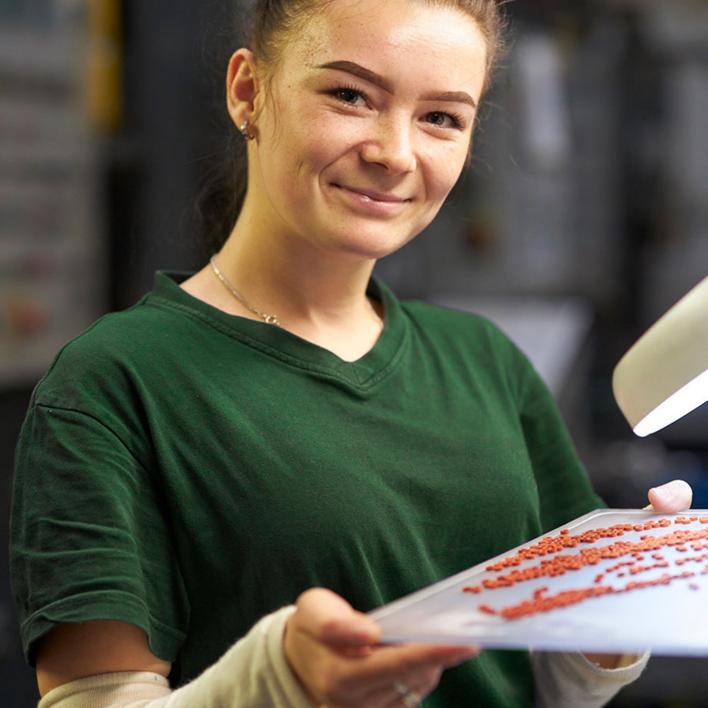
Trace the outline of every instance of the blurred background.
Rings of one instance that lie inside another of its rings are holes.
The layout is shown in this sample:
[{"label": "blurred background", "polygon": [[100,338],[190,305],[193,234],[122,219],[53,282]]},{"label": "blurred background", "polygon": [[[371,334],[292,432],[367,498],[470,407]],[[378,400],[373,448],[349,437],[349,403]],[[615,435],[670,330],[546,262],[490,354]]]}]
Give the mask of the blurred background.
[{"label": "blurred background", "polygon": [[[708,411],[705,407],[649,439],[635,439],[612,400],[611,375],[615,363],[645,328],[708,273],[708,8],[707,0],[517,0],[506,6],[510,20],[509,47],[480,120],[472,166],[433,225],[407,248],[379,264],[378,272],[400,294],[486,314],[501,325],[533,360],[558,400],[595,485],[610,506],[641,507],[648,487],[681,476],[694,486],[696,507],[708,507]],[[32,672],[23,665],[7,572],[6,541],[14,446],[32,388],[59,348],[104,312],[129,306],[151,287],[155,269],[189,270],[201,267],[206,257],[194,234],[194,200],[203,178],[223,150],[230,127],[223,106],[223,75],[230,52],[236,47],[245,4],[223,0],[147,2],[136,0],[0,0],[0,532],[0,685],[3,705],[26,708],[37,701]],[[708,663],[704,660],[654,657],[645,676],[614,700],[612,706],[708,706]]]}]

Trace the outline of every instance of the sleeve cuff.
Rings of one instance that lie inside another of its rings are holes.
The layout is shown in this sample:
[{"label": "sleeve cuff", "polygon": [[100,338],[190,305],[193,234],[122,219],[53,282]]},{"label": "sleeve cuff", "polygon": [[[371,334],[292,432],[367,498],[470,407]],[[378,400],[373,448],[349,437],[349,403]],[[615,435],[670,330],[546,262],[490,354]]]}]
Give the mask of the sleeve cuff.
[{"label": "sleeve cuff", "polygon": [[573,708],[599,708],[607,704],[619,690],[639,677],[644,669],[650,657],[648,650],[629,666],[613,669],[606,669],[596,664],[579,652],[532,652],[531,657],[535,683],[535,705],[539,708],[557,708],[561,706],[573,706]]},{"label": "sleeve cuff", "polygon": [[265,639],[267,660],[271,667],[276,684],[273,688],[282,694],[285,705],[289,705],[293,708],[312,708],[313,704],[305,693],[299,681],[290,666],[283,649],[283,637],[288,619],[295,610],[295,606],[288,606],[269,615],[262,621],[263,625],[262,629]]},{"label": "sleeve cuff", "polygon": [[647,664],[651,655],[648,649],[642,654],[637,656],[636,661],[626,666],[618,668],[604,668],[593,662],[580,652],[567,654],[569,661],[576,661],[578,671],[584,673],[589,677],[594,676],[598,679],[604,679],[608,681],[615,681],[623,685],[633,682],[640,676]]}]

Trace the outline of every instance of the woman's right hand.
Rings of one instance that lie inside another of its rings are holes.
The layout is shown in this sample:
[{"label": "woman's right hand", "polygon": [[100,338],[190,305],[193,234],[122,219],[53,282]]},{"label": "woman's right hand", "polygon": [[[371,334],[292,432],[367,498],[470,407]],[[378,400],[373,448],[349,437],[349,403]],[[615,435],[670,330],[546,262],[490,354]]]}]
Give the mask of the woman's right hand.
[{"label": "woman's right hand", "polygon": [[[284,649],[287,660],[307,693],[316,705],[334,707],[399,708],[403,705],[414,705],[414,693],[421,699],[435,688],[443,670],[457,665],[475,656],[480,650],[470,647],[412,644],[379,646],[380,631],[377,625],[364,614],[356,611],[342,598],[331,591],[316,588],[303,592],[296,604],[296,610],[288,620],[284,637]],[[411,692],[405,701],[404,687]]]}]

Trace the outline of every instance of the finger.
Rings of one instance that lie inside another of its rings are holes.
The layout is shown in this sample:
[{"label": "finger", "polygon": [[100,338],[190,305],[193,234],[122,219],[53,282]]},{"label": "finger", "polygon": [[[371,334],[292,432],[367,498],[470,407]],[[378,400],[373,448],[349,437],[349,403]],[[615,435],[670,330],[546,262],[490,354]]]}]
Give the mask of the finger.
[{"label": "finger", "polygon": [[439,682],[443,671],[443,667],[434,667],[423,671],[419,671],[405,676],[401,678],[399,683],[413,691],[420,697],[424,697],[428,695],[435,689]]},{"label": "finger", "polygon": [[414,643],[382,646],[377,649],[373,660],[380,662],[380,668],[393,667],[398,666],[400,676],[400,665],[407,665],[411,671],[417,671],[428,666],[439,666],[443,668],[451,668],[477,655],[480,651],[479,647],[473,646],[445,645]]},{"label": "finger", "polygon": [[325,697],[327,706],[375,706],[374,695],[387,701],[394,682],[403,680],[408,685],[418,687],[425,693],[427,680],[434,678],[427,691],[432,690],[444,668],[460,663],[478,652],[477,648],[463,647],[445,647],[426,645],[405,645],[399,646],[377,647],[369,658],[354,660],[341,658],[327,675],[318,675],[323,682],[316,694]]},{"label": "finger", "polygon": [[[361,708],[364,706],[367,708],[405,708],[407,704],[402,701],[402,697],[392,684],[366,694],[363,698],[354,700],[346,704],[346,708]],[[426,696],[415,689],[411,687],[410,690],[419,697],[422,706],[422,699]],[[416,705],[412,702],[411,705]]]},{"label": "finger", "polygon": [[388,708],[402,708],[418,706],[422,706],[424,698],[428,695],[428,691],[425,691],[414,685],[397,682],[387,693],[393,695],[392,700],[386,704]]},{"label": "finger", "polygon": [[377,625],[364,614],[356,611],[340,596],[326,589],[314,588],[303,593],[297,601],[297,627],[315,639],[331,647],[344,649],[362,647],[370,647],[378,643],[380,636],[380,631]]},{"label": "finger", "polygon": [[374,688],[390,685],[404,675],[420,674],[429,670],[451,668],[477,655],[480,650],[476,647],[444,646],[420,644],[378,647],[371,656],[349,667],[349,672],[343,684],[352,687],[364,684]]},{"label": "finger", "polygon": [[[365,687],[363,691],[347,693],[340,703],[334,704],[339,708],[339,706],[366,706],[366,708],[402,708],[407,705],[415,705],[415,701],[420,702],[434,690],[439,682],[442,671],[442,668],[435,668],[400,676],[395,680],[374,688],[369,685]],[[327,704],[327,708],[334,708],[334,705]],[[402,692],[404,688],[408,693]]]},{"label": "finger", "polygon": [[683,511],[690,509],[692,501],[692,489],[684,480],[675,480],[663,485],[650,489],[648,493],[648,498],[653,509],[662,513],[671,513]]},{"label": "finger", "polygon": [[449,647],[450,650],[455,649],[454,653],[451,651],[449,660],[443,662],[441,665],[443,669],[453,668],[479,655],[481,648],[477,646],[472,646],[458,647]]},{"label": "finger", "polygon": [[338,647],[337,650],[340,656],[347,658],[360,658],[370,656],[376,648],[373,646],[365,645],[367,646],[347,646],[342,648]]},{"label": "finger", "polygon": [[[370,708],[370,706],[379,706],[382,708],[405,708],[407,704],[400,692],[396,689],[394,684],[390,684],[367,695],[364,702],[354,704],[359,708],[359,706],[366,706],[366,708]],[[427,693],[412,685],[402,684],[398,685],[405,685],[407,689],[411,692],[411,699],[415,698],[422,706],[422,700],[426,697]],[[415,703],[410,700],[409,705],[413,706]]]}]

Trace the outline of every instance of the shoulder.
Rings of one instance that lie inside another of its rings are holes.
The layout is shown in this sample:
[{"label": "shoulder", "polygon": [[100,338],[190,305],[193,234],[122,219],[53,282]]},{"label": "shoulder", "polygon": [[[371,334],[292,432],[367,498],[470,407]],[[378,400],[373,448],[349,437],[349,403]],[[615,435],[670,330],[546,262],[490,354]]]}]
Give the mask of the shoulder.
[{"label": "shoulder", "polygon": [[528,389],[538,384],[539,377],[533,365],[510,337],[492,321],[480,315],[416,301],[403,301],[402,306],[410,323],[414,338],[425,350],[428,356],[434,357],[448,369],[453,368],[466,379],[473,377],[478,381],[485,380],[491,385],[512,395],[515,400],[521,401]]},{"label": "shoulder", "polygon": [[402,301],[402,307],[413,327],[419,332],[429,336],[433,336],[447,346],[461,347],[469,351],[496,357],[501,356],[514,361],[525,362],[526,358],[511,339],[492,321],[481,315],[439,306],[419,301]]},{"label": "shoulder", "polygon": [[166,353],[179,348],[184,339],[177,326],[178,320],[169,310],[165,311],[153,306],[147,295],[135,305],[123,311],[109,313],[100,318],[80,334],[65,344],[58,352],[48,370],[36,386],[33,398],[38,402],[71,405],[74,397],[93,391],[97,394],[125,385],[126,381],[144,376],[157,366]]}]

